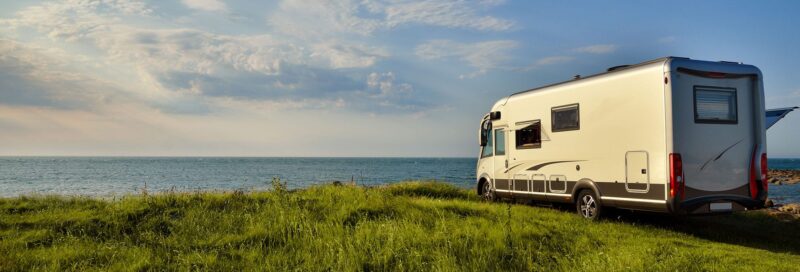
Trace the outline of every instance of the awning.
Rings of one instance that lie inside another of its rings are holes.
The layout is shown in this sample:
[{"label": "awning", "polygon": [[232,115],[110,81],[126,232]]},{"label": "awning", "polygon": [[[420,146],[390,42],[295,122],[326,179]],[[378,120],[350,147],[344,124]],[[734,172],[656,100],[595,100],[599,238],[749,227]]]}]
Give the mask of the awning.
[{"label": "awning", "polygon": [[766,110],[766,128],[768,129],[775,124],[780,120],[785,117],[788,113],[798,108],[799,107],[786,107],[788,108],[784,108],[772,109]]}]

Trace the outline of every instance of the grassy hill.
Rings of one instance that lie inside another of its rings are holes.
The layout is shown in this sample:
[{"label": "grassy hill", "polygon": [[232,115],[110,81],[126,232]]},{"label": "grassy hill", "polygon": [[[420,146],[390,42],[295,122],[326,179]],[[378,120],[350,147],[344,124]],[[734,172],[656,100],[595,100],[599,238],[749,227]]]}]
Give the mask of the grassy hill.
[{"label": "grassy hill", "polygon": [[288,192],[279,186],[272,192],[182,193],[127,197],[116,200],[47,196],[0,199],[0,270],[170,270],[203,269],[226,270],[327,270],[342,271],[365,270],[443,270],[447,271],[554,270],[612,271],[616,270],[681,271],[701,270],[796,271],[800,265],[800,221],[783,221],[758,213],[682,218],[626,212],[599,222],[589,222],[566,210],[505,203],[483,203],[470,192],[438,182],[408,182],[377,188],[330,185]]}]

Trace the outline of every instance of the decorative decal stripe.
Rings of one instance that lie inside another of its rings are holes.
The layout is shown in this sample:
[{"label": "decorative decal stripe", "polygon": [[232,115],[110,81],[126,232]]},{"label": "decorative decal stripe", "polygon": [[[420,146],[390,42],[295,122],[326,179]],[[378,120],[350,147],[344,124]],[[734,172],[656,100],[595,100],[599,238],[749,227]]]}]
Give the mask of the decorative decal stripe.
[{"label": "decorative decal stripe", "polygon": [[707,160],[701,167],[700,169],[701,171],[712,161],[716,161],[720,158],[728,151],[732,148],[737,145],[745,139],[742,139],[725,149],[719,154],[714,158],[712,159]]},{"label": "decorative decal stripe", "polygon": [[506,173],[512,169],[525,164],[526,163],[519,163],[519,164],[512,166],[504,171]]},{"label": "decorative decal stripe", "polygon": [[553,164],[563,163],[574,162],[581,162],[586,160],[571,160],[569,161],[557,161],[541,163],[542,164],[535,165],[527,169],[528,170],[536,171],[546,166]]}]

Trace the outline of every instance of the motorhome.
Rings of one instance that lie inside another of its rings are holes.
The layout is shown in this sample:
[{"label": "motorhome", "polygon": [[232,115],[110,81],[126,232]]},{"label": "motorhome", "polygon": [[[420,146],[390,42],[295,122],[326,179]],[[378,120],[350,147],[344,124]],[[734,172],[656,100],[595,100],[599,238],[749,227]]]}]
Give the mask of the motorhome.
[{"label": "motorhome", "polygon": [[767,197],[767,168],[765,106],[762,74],[756,66],[724,61],[715,62],[676,57],[667,57],[633,65],[612,67],[606,72],[516,93],[498,100],[481,121],[479,136],[481,146],[476,175],[477,193],[487,200],[504,198],[572,204],[581,216],[591,219],[599,217],[607,207],[680,214],[698,214],[737,211],[762,207]]}]

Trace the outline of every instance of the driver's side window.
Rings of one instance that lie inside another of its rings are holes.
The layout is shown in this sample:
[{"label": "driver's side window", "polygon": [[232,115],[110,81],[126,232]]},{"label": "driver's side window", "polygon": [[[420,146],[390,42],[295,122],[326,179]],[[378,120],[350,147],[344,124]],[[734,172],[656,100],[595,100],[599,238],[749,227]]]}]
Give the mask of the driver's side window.
[{"label": "driver's side window", "polygon": [[481,155],[481,158],[493,156],[493,138],[492,131],[491,129],[487,131],[487,141],[485,147],[484,145],[482,151]]}]

